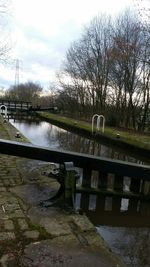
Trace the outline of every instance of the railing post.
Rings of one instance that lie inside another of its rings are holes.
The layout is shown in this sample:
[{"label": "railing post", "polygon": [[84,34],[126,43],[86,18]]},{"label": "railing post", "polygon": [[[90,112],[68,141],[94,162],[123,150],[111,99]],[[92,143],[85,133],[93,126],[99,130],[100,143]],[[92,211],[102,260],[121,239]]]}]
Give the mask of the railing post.
[{"label": "railing post", "polygon": [[103,172],[104,171],[99,171],[99,175],[98,188],[103,190],[107,190],[107,188],[108,178],[107,173]]},{"label": "railing post", "polygon": [[146,181],[142,179],[141,184],[141,193],[144,195],[150,195],[150,182],[148,181]]},{"label": "railing post", "polygon": [[96,201],[96,212],[100,212],[105,210],[105,198],[107,198],[103,195],[98,195]]},{"label": "railing post", "polygon": [[85,169],[83,169],[83,173],[82,186],[86,188],[91,188],[91,169],[87,168]]},{"label": "railing post", "polygon": [[133,198],[129,199],[128,210],[129,214],[130,214],[134,215],[138,213],[138,206],[139,200],[137,199],[131,199]]},{"label": "railing post", "polygon": [[[85,190],[91,188],[91,169],[87,168],[85,169],[84,167],[83,171],[82,184],[82,186]],[[89,194],[87,192],[83,192],[81,195],[81,200],[80,205],[81,209],[86,210],[88,210],[89,206]]]},{"label": "railing post", "polygon": [[1,105],[0,108],[0,114],[4,115],[5,120],[7,117],[7,106],[3,105]]},{"label": "railing post", "polygon": [[120,214],[121,210],[120,212],[121,208],[121,202],[122,198],[117,196],[118,197],[114,196],[112,199],[112,211],[117,214]]},{"label": "railing post", "polygon": [[74,206],[75,193],[76,181],[75,172],[73,162],[65,162],[64,165],[65,169],[64,180],[64,200],[66,205],[72,207]]},{"label": "railing post", "polygon": [[130,190],[131,192],[136,193],[140,193],[141,183],[141,179],[137,179],[132,177],[131,179]]},{"label": "railing post", "polygon": [[123,181],[124,177],[120,175],[115,175],[114,186],[114,190],[121,192],[123,192]]}]

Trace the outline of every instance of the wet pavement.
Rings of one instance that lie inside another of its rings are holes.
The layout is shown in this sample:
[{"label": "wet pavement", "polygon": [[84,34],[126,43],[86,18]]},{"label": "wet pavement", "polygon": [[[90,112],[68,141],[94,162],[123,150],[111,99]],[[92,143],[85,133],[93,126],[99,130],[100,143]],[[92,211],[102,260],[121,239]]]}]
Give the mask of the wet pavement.
[{"label": "wet pavement", "polygon": [[[47,267],[56,266],[60,267],[75,266],[81,266],[118,267],[125,266],[116,255],[112,253],[98,233],[93,225],[85,215],[79,215],[78,213],[58,207],[43,208],[39,203],[53,195],[57,192],[59,185],[55,179],[43,176],[43,170],[52,168],[52,165],[36,161],[19,158],[0,154],[0,266],[5,267]],[[16,130],[8,123],[4,124],[2,119],[0,119],[0,138],[16,140],[15,135]],[[24,140],[23,137],[18,140]]]}]

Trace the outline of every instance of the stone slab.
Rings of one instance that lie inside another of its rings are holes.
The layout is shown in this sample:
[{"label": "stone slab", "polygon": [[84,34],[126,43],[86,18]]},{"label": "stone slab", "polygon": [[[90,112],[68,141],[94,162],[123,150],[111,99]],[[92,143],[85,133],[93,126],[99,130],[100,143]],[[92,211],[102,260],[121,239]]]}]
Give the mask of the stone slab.
[{"label": "stone slab", "polygon": [[39,232],[36,230],[31,230],[33,231],[28,231],[24,232],[24,236],[27,238],[32,239],[38,239],[39,236]]},{"label": "stone slab", "polygon": [[15,234],[12,232],[1,232],[0,235],[0,241],[4,241],[15,240]]}]

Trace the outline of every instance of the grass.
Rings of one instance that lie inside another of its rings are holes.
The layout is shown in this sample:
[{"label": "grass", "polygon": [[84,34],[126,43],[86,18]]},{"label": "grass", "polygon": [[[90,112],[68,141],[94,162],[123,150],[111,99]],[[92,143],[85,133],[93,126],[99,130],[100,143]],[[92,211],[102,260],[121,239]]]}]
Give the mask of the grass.
[{"label": "grass", "polygon": [[[99,134],[103,137],[106,137],[113,140],[113,141],[120,142],[131,145],[137,148],[140,148],[150,151],[150,136],[143,134],[135,132],[131,132],[127,130],[127,131],[119,129],[112,127],[107,127],[106,125],[105,130],[105,132]],[[79,130],[84,130],[88,132],[90,135],[91,131],[91,124],[83,121],[70,118],[54,114],[50,113],[42,112],[38,112],[39,116],[44,119],[48,119],[54,122],[61,123],[69,127],[69,126]],[[120,136],[120,138],[117,138],[117,134],[121,135]]]},{"label": "grass", "polygon": [[21,132],[20,135],[21,133],[21,138],[19,138],[19,139],[14,136],[16,136],[16,132],[20,132],[8,121],[7,120],[5,124],[4,121],[4,120],[2,116],[0,116],[0,138],[5,139],[6,139],[22,142],[29,142],[29,141]]}]

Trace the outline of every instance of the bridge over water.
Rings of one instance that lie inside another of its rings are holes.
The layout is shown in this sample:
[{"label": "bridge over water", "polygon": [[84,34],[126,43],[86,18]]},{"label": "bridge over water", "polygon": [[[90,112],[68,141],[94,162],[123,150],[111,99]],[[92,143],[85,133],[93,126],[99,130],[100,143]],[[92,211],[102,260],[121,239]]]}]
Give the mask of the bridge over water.
[{"label": "bridge over water", "polygon": [[31,109],[32,105],[32,102],[26,101],[27,102],[23,101],[13,100],[14,101],[10,100],[1,99],[0,102],[0,106],[4,106],[2,105],[6,106],[9,111],[23,110],[27,111],[27,110]]},{"label": "bridge over water", "polygon": [[1,99],[0,102],[0,106],[3,111],[3,108],[6,107],[10,114],[11,111],[12,112],[21,111],[19,112],[25,111],[29,111],[27,112],[34,111],[49,111],[51,110],[56,111],[58,110],[57,107],[42,107],[38,105],[34,107],[33,106],[31,101],[23,101],[13,100],[9,100]]}]

